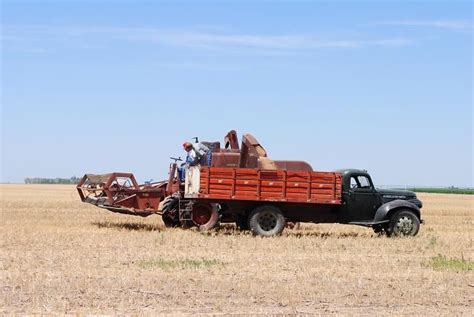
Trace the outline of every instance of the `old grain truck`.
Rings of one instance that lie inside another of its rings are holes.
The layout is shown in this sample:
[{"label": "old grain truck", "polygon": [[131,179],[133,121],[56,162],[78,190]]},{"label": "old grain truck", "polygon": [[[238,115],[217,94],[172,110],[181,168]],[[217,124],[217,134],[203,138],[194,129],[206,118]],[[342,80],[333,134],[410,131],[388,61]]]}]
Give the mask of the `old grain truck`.
[{"label": "old grain truck", "polygon": [[357,225],[371,227],[376,233],[384,233],[390,236],[415,236],[420,229],[422,203],[413,192],[394,190],[376,190],[369,174],[364,170],[348,169],[331,172],[313,171],[311,165],[302,161],[277,161],[269,159],[265,150],[255,138],[248,134],[244,135],[240,148],[236,132],[232,130],[225,136],[223,149],[218,142],[205,142],[212,150],[212,162],[210,166],[195,166],[187,168],[184,183],[177,175],[178,158],[170,165],[169,178],[161,182],[138,184],[132,173],[114,173],[102,175],[85,174],[77,186],[81,200],[113,212],[142,216],[160,214],[166,226],[173,227],[187,227],[196,226],[203,230],[210,229],[222,223],[236,223],[239,228],[251,231],[254,235],[269,236],[280,234],[288,222],[336,223]]}]

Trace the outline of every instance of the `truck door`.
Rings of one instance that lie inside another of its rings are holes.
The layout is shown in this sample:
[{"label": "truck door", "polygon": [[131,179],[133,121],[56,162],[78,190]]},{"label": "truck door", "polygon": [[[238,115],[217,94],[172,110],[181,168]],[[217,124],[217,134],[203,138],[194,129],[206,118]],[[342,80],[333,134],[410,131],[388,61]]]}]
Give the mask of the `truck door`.
[{"label": "truck door", "polygon": [[347,209],[349,221],[356,221],[373,220],[376,211],[380,204],[379,200],[380,200],[379,196],[374,187],[369,177],[365,175],[352,175],[350,179],[350,187],[348,191]]}]

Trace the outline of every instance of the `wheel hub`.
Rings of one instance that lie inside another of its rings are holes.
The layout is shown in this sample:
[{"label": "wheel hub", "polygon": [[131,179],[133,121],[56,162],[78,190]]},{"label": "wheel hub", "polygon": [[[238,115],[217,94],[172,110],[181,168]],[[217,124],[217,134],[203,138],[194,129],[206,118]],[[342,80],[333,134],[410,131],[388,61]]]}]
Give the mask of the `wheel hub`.
[{"label": "wheel hub", "polygon": [[401,217],[398,221],[396,226],[398,231],[399,232],[406,235],[410,233],[413,228],[413,222],[410,218],[405,216],[406,217]]},{"label": "wheel hub", "polygon": [[195,205],[193,209],[193,221],[198,225],[203,225],[209,222],[211,218],[212,214],[212,210],[210,206],[202,205]]},{"label": "wheel hub", "polygon": [[261,214],[258,220],[260,226],[262,230],[266,231],[270,231],[274,229],[276,227],[277,223],[277,218],[273,213],[267,212],[265,212]]}]

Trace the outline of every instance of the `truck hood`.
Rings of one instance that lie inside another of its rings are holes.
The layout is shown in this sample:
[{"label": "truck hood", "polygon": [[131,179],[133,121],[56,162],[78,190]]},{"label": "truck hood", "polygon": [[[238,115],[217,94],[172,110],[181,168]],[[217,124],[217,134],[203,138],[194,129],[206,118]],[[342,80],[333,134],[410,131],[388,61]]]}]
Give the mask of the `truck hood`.
[{"label": "truck hood", "polygon": [[417,198],[415,193],[411,191],[405,190],[382,189],[381,189],[377,189],[382,198],[384,204],[385,203],[395,200],[404,200],[412,202],[414,204],[420,208],[422,207],[422,202],[418,199]]},{"label": "truck hood", "polygon": [[378,189],[377,191],[381,194],[383,198],[388,198],[392,200],[395,199],[399,199],[406,200],[414,198],[416,198],[416,194],[414,192],[406,190],[383,189],[382,189]]}]

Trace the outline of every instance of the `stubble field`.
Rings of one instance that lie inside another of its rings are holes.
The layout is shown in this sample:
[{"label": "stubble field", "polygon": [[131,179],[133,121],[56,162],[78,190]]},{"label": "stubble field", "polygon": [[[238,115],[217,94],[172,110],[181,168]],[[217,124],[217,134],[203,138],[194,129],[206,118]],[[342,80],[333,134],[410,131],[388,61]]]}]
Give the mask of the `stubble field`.
[{"label": "stubble field", "polygon": [[199,232],[195,230],[165,229],[159,216],[151,216],[145,219],[111,213],[80,202],[73,186],[67,185],[0,185],[1,195],[0,254],[0,313],[141,314],[225,314],[232,313],[255,314],[361,314],[472,315],[474,303],[473,239],[474,217],[474,195],[418,194],[424,204],[423,217],[426,221],[417,237],[394,239],[376,236],[370,229],[339,225],[304,225],[298,230],[285,230],[281,237],[259,238],[226,226],[217,231]]}]

